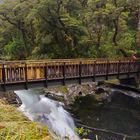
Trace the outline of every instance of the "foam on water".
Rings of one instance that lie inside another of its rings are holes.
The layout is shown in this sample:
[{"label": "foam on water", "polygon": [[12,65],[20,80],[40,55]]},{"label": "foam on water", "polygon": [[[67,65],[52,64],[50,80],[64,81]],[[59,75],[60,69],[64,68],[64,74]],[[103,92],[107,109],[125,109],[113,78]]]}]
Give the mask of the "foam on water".
[{"label": "foam on water", "polygon": [[39,121],[43,123],[44,124],[46,124],[51,131],[58,136],[59,136],[59,139],[62,140],[66,138],[69,138],[69,140],[80,140],[80,139],[74,131],[75,126],[74,123],[74,122],[71,116],[62,106],[62,104],[56,101],[52,100],[48,98],[43,95],[39,94],[39,92],[38,91],[30,90],[24,90],[20,91],[16,91],[14,92],[18,95],[22,102],[22,104],[19,108],[19,110],[23,112],[30,120],[35,121]]}]

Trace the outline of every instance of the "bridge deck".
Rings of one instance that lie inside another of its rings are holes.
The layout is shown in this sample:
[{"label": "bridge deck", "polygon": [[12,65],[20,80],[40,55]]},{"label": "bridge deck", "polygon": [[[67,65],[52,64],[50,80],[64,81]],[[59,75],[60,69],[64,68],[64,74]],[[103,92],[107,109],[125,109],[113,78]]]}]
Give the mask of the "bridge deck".
[{"label": "bridge deck", "polygon": [[43,85],[47,87],[49,84],[49,82],[56,81],[61,81],[62,84],[65,85],[67,80],[72,79],[77,79],[79,84],[81,84],[83,78],[89,78],[93,81],[96,81],[97,77],[103,77],[107,80],[110,76],[114,75],[118,78],[122,75],[130,76],[133,74],[139,73],[140,71],[140,62],[139,60],[135,61],[127,58],[128,59],[116,59],[112,60],[106,59],[70,59],[52,60],[48,60],[28,61],[10,61],[0,62],[0,80],[1,88],[0,90],[13,89],[15,85],[25,85],[21,89],[25,88],[28,89],[30,83],[35,83],[39,82],[43,83]]}]

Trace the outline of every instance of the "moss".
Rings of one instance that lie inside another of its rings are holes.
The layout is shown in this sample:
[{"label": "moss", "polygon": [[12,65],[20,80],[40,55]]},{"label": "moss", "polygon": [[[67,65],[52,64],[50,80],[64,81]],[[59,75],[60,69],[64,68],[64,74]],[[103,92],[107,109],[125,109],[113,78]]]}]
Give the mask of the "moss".
[{"label": "moss", "polygon": [[68,90],[66,86],[59,86],[57,87],[56,87],[58,91],[65,94],[68,93]]},{"label": "moss", "polygon": [[67,94],[68,93],[68,89],[67,86],[58,86],[54,87],[50,87],[44,90],[49,92],[50,91],[57,92],[55,93],[60,92],[64,94]]},{"label": "moss", "polygon": [[40,124],[33,122],[30,121],[19,112],[18,112],[14,106],[11,106],[7,104],[2,103],[0,99],[0,140],[44,140],[51,140],[51,137],[49,135],[48,130],[46,126],[41,126]]},{"label": "moss", "polygon": [[107,83],[118,84],[119,82],[119,80],[117,79],[111,79],[113,80],[108,80],[104,82]]}]

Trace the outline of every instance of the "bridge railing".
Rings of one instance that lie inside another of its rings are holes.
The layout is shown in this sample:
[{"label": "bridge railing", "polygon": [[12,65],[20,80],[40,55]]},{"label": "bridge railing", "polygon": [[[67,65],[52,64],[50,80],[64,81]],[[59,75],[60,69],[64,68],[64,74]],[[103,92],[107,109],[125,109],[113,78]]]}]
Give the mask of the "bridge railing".
[{"label": "bridge railing", "polygon": [[140,65],[139,60],[135,61],[130,59],[116,59],[112,60],[106,59],[95,59],[73,59],[71,60],[56,60],[30,61],[12,61],[4,62],[0,64],[0,82],[3,84],[9,83],[26,82],[36,81],[43,80],[64,79],[73,78],[93,76],[93,77],[98,76],[104,75],[104,76],[121,74],[130,73],[135,73],[140,71]]}]

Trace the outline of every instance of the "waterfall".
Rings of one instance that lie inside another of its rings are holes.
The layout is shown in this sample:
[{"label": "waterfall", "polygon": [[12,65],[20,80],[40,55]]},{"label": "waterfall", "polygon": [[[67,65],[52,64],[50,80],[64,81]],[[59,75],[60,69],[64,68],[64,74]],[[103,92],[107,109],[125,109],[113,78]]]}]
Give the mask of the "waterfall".
[{"label": "waterfall", "polygon": [[60,140],[68,139],[71,140],[80,140],[80,139],[76,133],[74,131],[75,125],[73,120],[70,114],[63,108],[62,103],[52,100],[48,98],[43,95],[37,90],[23,90],[19,91],[15,91],[15,93],[18,95],[22,102],[22,104],[19,108],[19,110],[23,112],[25,116],[26,116],[31,120],[40,122],[48,126],[49,130],[59,137]]}]

